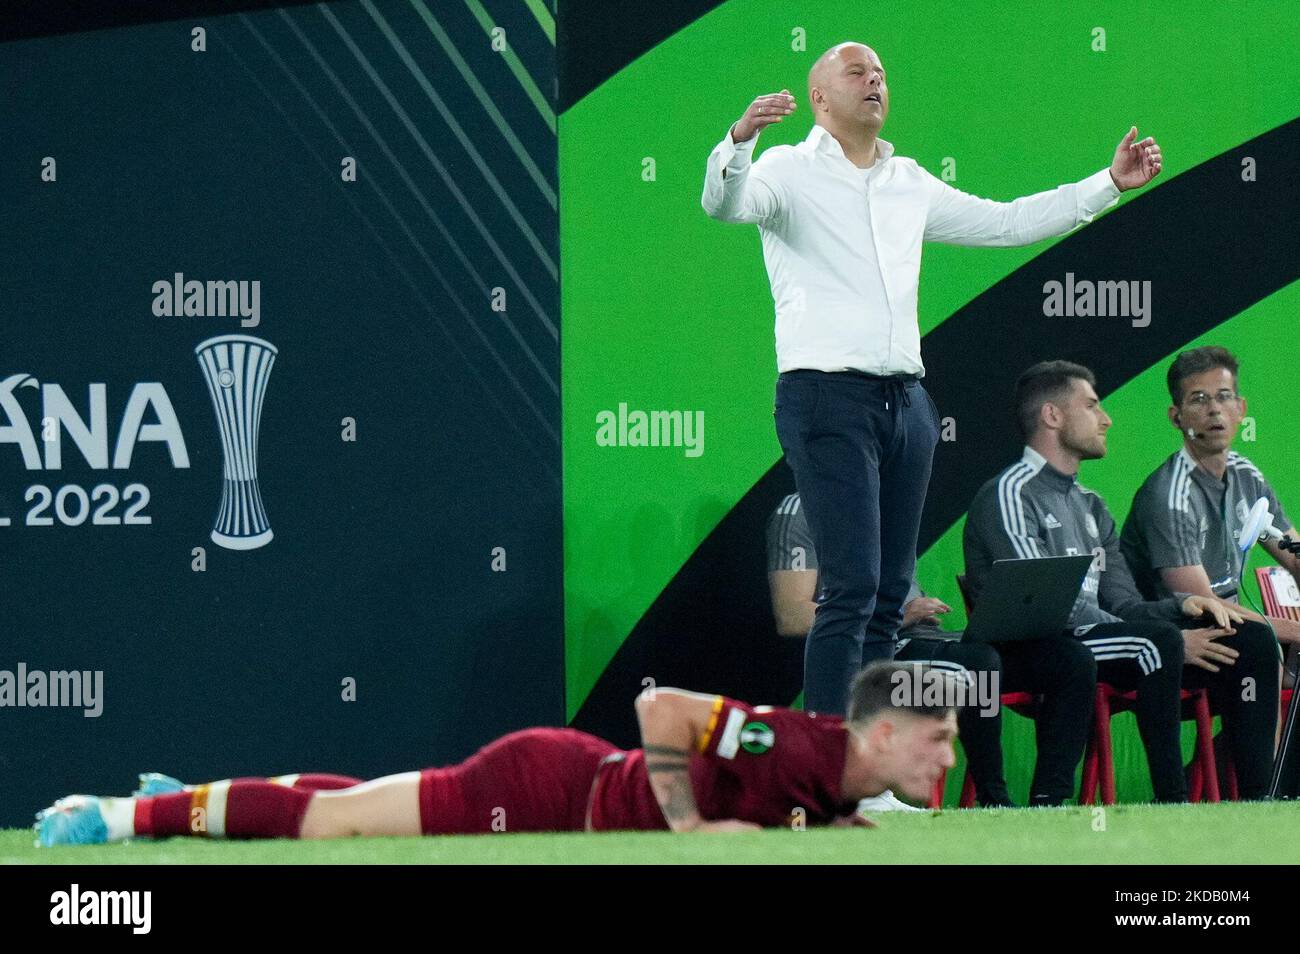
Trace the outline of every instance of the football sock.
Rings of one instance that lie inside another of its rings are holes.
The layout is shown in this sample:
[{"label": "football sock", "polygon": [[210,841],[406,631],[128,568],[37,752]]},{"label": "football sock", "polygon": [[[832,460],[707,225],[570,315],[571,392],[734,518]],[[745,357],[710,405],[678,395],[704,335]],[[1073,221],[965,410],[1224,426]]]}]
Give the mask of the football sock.
[{"label": "football sock", "polygon": [[107,830],[109,841],[119,841],[135,836],[134,819],[134,798],[103,797],[99,799],[99,809]]},{"label": "football sock", "polygon": [[346,776],[326,773],[302,773],[271,778],[270,781],[300,789],[311,790],[334,790],[352,787],[361,784],[364,780]]},{"label": "football sock", "polygon": [[[296,773],[270,777],[266,781],[283,786],[309,790],[334,790],[351,787],[362,783],[365,780],[352,777],[327,773]],[[188,792],[194,790],[198,786],[192,785],[184,785],[183,790]]]},{"label": "football sock", "polygon": [[[133,802],[133,833],[140,836],[163,837],[179,835],[206,837],[223,837],[296,838],[314,792],[306,788],[288,786],[262,779],[236,779],[195,786],[189,791],[130,799],[105,799],[104,802]],[[110,838],[130,837],[116,832],[109,822],[108,812],[104,812]],[[110,810],[117,819],[121,814],[115,804]]]}]

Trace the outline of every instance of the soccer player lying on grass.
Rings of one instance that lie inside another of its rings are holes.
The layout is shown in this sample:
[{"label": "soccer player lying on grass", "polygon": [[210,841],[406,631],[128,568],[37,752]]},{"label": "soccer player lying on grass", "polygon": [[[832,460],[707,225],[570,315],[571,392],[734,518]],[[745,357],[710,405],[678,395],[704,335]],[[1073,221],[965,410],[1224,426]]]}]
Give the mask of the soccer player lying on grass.
[{"label": "soccer player lying on grass", "polygon": [[789,825],[871,825],[854,811],[859,800],[891,788],[915,800],[925,799],[939,775],[954,765],[955,713],[920,688],[925,678],[937,675],[896,663],[878,663],[862,671],[853,683],[847,719],[829,718],[667,688],[647,690],[635,700],[643,747],[626,752],[601,739],[570,729],[536,728],[505,735],[457,766],[391,775],[367,782],[335,776],[287,776],[277,780],[248,778],[187,787],[165,776],[144,775],[140,792],[123,798],[70,795],[39,814],[36,829],[41,845],[101,843],[139,837],[323,838],[514,832],[630,830],[735,831]]}]

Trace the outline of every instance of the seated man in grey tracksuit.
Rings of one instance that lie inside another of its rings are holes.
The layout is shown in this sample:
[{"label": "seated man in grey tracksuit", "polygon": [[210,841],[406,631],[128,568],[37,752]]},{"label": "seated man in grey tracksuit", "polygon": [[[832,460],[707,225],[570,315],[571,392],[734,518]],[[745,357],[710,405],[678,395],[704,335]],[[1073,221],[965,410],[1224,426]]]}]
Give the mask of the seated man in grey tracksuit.
[{"label": "seated man in grey tracksuit", "polygon": [[[1035,365],[1021,375],[1016,391],[1016,413],[1027,444],[1022,458],[982,486],[970,508],[963,538],[967,575],[975,599],[993,561],[1093,553],[1095,557],[1068,622],[1072,634],[1096,659],[1098,681],[1138,693],[1135,710],[1157,801],[1185,801],[1188,793],[1180,753],[1180,688],[1208,687],[1218,700],[1234,744],[1242,797],[1262,797],[1269,781],[1278,697],[1276,644],[1264,626],[1244,620],[1238,611],[1213,597],[1178,594],[1156,601],[1143,601],[1120,549],[1115,523],[1100,497],[1076,482],[1080,461],[1103,457],[1111,420],[1101,408],[1092,373],[1082,366],[1056,360]],[[1235,663],[1212,672],[1212,661],[1230,657]]]},{"label": "seated man in grey tracksuit", "polygon": [[[1246,401],[1238,392],[1238,360],[1225,348],[1209,345],[1180,353],[1168,370],[1167,383],[1172,403],[1166,413],[1181,438],[1181,448],[1165,460],[1139,488],[1121,533],[1120,545],[1140,590],[1147,599],[1158,599],[1179,591],[1211,596],[1237,604],[1246,560],[1238,538],[1252,506],[1261,498],[1267,499],[1274,525],[1289,539],[1297,535],[1274,490],[1255,463],[1231,449],[1246,412]],[[1290,646],[1288,676],[1294,676],[1296,646],[1300,643],[1300,621],[1274,616],[1269,620],[1280,643]],[[1259,543],[1294,580],[1300,581],[1300,556],[1274,541],[1264,540]],[[1247,619],[1260,617],[1243,609]]]}]

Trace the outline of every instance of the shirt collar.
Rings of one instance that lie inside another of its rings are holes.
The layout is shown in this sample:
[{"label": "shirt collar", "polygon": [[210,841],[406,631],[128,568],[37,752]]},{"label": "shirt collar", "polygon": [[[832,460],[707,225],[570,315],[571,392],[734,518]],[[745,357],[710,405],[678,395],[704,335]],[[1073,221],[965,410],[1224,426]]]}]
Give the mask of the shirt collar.
[{"label": "shirt collar", "polygon": [[[823,127],[815,123],[805,140],[815,152],[829,154],[846,159],[841,144]],[[894,155],[894,147],[890,142],[877,138],[877,166]]]},{"label": "shirt collar", "polygon": [[1190,453],[1185,444],[1180,449],[1178,454],[1186,463],[1195,479],[1201,480],[1221,489],[1227,485],[1233,473],[1230,465],[1226,470],[1224,476],[1221,480],[1204,468],[1200,467],[1199,463]]},{"label": "shirt collar", "polygon": [[1023,450],[1022,459],[1023,462],[1030,465],[1036,471],[1041,469],[1046,463],[1046,458],[1031,447],[1026,445]]},{"label": "shirt collar", "polygon": [[1025,446],[1022,457],[1023,462],[1030,465],[1034,468],[1035,473],[1043,473],[1062,490],[1067,490],[1077,483],[1077,475],[1068,475],[1061,472],[1048,463],[1045,457],[1029,446]]}]

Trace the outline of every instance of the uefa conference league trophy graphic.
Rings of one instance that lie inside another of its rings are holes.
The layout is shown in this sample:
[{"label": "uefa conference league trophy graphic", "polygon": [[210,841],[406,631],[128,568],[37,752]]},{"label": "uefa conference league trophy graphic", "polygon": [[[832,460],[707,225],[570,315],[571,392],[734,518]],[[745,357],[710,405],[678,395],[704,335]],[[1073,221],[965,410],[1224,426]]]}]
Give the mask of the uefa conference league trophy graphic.
[{"label": "uefa conference league trophy graphic", "polygon": [[224,474],[221,504],[211,536],[213,543],[232,550],[251,550],[266,545],[274,538],[263,505],[257,480],[257,451],[262,407],[271,369],[278,352],[269,342],[248,335],[230,334],[210,338],[197,345],[195,351],[212,399],[223,448]]}]

